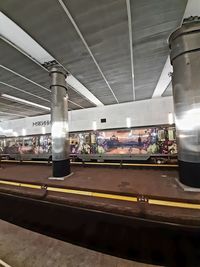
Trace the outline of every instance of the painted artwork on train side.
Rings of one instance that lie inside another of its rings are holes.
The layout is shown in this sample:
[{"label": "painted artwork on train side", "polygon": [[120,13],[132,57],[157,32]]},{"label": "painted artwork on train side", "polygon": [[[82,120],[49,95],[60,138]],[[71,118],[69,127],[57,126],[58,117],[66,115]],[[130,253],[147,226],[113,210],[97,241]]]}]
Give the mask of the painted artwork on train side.
[{"label": "painted artwork on train side", "polygon": [[[175,127],[147,127],[145,128],[118,130],[111,130],[90,132],[70,133],[69,137],[70,149],[70,154],[148,154],[177,154],[177,149],[175,137]],[[15,153],[24,154],[50,154],[52,148],[51,135],[45,134],[47,135],[19,137],[7,138],[4,140],[0,140],[0,145],[3,149],[4,153],[9,154],[17,154]]]},{"label": "painted artwork on train side", "polygon": [[126,130],[99,131],[88,133],[80,133],[70,134],[70,149],[72,154],[137,154],[177,154],[177,148],[175,138],[175,127],[153,127],[151,128],[145,128]]},{"label": "painted artwork on train side", "polygon": [[4,149],[3,153],[8,154],[40,154],[51,153],[51,137],[48,135],[42,135],[40,136],[32,136],[22,137],[6,138],[6,140],[2,141],[6,143],[4,145]]}]

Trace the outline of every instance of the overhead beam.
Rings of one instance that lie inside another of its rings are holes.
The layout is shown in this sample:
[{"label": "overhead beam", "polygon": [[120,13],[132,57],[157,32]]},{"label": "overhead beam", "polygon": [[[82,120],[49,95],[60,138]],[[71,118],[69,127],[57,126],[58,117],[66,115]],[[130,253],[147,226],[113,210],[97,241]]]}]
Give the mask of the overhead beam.
[{"label": "overhead beam", "polygon": [[[173,69],[171,65],[169,56],[168,56],[164,66],[157,84],[152,96],[152,98],[161,97],[167,88],[170,82],[171,82],[171,78],[169,74],[170,73],[174,70]],[[180,27],[182,23],[185,17],[186,18],[187,18],[191,16],[199,16],[200,14],[200,4],[199,0],[188,0],[183,18],[182,19],[180,25]]]},{"label": "overhead beam", "polygon": [[[17,111],[24,113],[22,114],[25,114],[27,112],[31,112],[33,107],[28,107],[27,104],[25,109],[24,105],[25,106],[24,104],[22,108],[21,104],[20,106],[16,106],[16,104],[14,108],[16,112]],[[9,112],[9,110],[13,110],[13,101],[8,101],[12,103],[7,104],[9,103],[5,103],[1,102],[1,107],[8,110]]]},{"label": "overhead beam", "polygon": [[29,92],[24,90],[12,85],[8,84],[4,82],[1,82],[0,80],[0,84],[4,85],[5,86],[9,87],[15,90],[31,96],[42,100],[48,102],[50,102],[48,99],[44,98]]},{"label": "overhead beam", "polygon": [[[8,84],[4,82],[1,82],[0,80],[0,84],[1,84],[16,90],[17,91],[21,92],[25,94],[27,94],[34,97],[50,103],[50,100],[47,99],[31,93],[21,89],[15,86]],[[83,108],[85,108],[80,105],[70,100],[67,100],[74,105],[83,109]]]},{"label": "overhead beam", "polygon": [[35,102],[30,101],[20,98],[13,96],[9,94],[2,93],[1,95],[0,93],[0,97],[16,102],[30,106],[37,107],[37,108],[50,111],[50,107],[49,107],[35,103]]},{"label": "overhead beam", "polygon": [[1,65],[0,64],[0,68],[2,68],[8,71],[21,78],[26,80],[31,83],[49,92],[51,92],[50,89],[47,88],[39,84],[28,78],[23,75],[19,74],[21,73],[15,72],[15,71],[11,69],[6,67],[7,66]]},{"label": "overhead beam", "polygon": [[[41,46],[27,33],[14,22],[1,12],[0,13],[0,38],[5,41],[11,45],[20,52],[27,56],[30,59],[41,67],[44,68],[42,65],[46,62],[55,61],[53,60],[57,61],[60,65],[62,65]],[[87,97],[83,95],[86,98],[91,102],[97,106],[103,106],[104,104],[100,101],[85,87],[85,92],[88,92]],[[44,89],[50,91],[50,90],[39,84],[38,84],[31,80],[16,72],[9,69],[4,66],[0,65],[0,67],[4,67],[3,68],[8,70],[15,74]],[[79,90],[79,88],[74,88],[77,93],[78,91],[82,96],[82,94]],[[80,84],[80,83],[77,79],[77,83]],[[75,76],[74,78],[73,76],[74,80],[76,80]],[[68,69],[66,71],[69,73]]]}]

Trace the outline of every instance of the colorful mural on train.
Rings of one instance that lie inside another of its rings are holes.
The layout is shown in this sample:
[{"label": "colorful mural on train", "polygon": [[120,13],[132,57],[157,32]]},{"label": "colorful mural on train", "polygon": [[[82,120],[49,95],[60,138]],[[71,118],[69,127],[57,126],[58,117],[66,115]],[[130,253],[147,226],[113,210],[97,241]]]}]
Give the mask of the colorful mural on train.
[{"label": "colorful mural on train", "polygon": [[[146,154],[177,154],[176,136],[175,127],[170,126],[157,126],[155,127],[148,127],[129,129],[121,129],[94,131],[89,131],[73,133],[69,133],[69,144],[70,154]],[[0,137],[0,151],[7,154],[51,154],[51,149],[52,143],[50,134],[46,134],[42,135],[15,137]]]}]

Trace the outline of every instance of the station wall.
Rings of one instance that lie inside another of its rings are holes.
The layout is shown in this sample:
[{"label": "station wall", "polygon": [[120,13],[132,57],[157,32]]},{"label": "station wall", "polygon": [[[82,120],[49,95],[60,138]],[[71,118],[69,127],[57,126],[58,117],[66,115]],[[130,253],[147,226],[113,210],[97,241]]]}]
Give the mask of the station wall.
[{"label": "station wall", "polygon": [[[127,128],[126,118],[130,118],[131,123],[131,127],[135,127],[157,125],[168,124],[168,114],[169,112],[173,113],[173,100],[171,96],[167,97],[156,98],[140,101],[124,103],[122,104],[91,108],[87,109],[79,110],[69,111],[69,131],[72,132],[89,130],[93,130],[93,121],[96,121],[97,129]],[[12,130],[18,134],[18,135],[22,135],[22,129],[26,129],[27,135],[36,134],[42,134],[44,129],[41,128],[45,127],[45,133],[50,133],[51,129],[50,122],[50,114],[39,116],[33,117],[29,117],[21,119],[0,122],[0,135],[13,136],[8,130]],[[102,123],[100,119],[106,119],[106,122]]]}]

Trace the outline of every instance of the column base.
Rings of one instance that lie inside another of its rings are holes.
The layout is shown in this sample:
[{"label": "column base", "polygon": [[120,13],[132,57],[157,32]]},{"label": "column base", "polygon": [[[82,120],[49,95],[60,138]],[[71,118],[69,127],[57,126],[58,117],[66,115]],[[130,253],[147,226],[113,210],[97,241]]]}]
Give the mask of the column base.
[{"label": "column base", "polygon": [[180,182],[188,186],[193,187],[200,188],[200,163],[194,163],[182,161],[179,160],[179,172]]},{"label": "column base", "polygon": [[56,161],[52,161],[53,175],[53,177],[63,177],[69,175],[71,173],[70,164],[70,159],[64,159],[66,160]]}]

